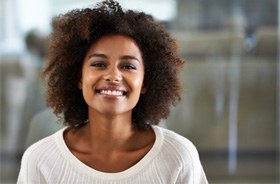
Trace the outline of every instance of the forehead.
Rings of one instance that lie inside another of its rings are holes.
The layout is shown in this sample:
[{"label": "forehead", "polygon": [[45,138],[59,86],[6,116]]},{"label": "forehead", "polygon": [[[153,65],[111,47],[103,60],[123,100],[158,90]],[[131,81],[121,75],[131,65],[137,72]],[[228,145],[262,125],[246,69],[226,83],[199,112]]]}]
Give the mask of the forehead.
[{"label": "forehead", "polygon": [[90,50],[103,50],[118,51],[133,52],[137,53],[137,52],[141,54],[141,51],[134,39],[133,39],[130,37],[124,35],[116,34],[108,34],[110,35],[106,35],[100,38],[91,45]]}]

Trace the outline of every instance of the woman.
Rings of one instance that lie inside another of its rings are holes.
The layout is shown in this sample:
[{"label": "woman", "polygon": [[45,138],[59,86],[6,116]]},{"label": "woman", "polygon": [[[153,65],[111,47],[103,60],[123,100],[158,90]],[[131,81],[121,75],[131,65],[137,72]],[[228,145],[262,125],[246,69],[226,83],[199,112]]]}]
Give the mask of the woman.
[{"label": "woman", "polygon": [[175,105],[180,99],[180,84],[178,78],[178,73],[184,63],[177,55],[175,42],[166,31],[147,14],[129,10],[124,12],[117,2],[111,0],[104,1],[95,8],[89,9],[74,10],[58,17],[53,20],[53,32],[50,37],[50,46],[48,56],[49,62],[44,72],[44,76],[47,81],[47,104],[54,109],[54,113],[63,116],[64,122],[68,127],[32,145],[25,153],[23,157],[18,183],[102,183],[107,184],[124,183],[157,183],[207,183],[196,149],[191,142],[175,133],[156,126],[162,118],[167,118],[171,105]]}]

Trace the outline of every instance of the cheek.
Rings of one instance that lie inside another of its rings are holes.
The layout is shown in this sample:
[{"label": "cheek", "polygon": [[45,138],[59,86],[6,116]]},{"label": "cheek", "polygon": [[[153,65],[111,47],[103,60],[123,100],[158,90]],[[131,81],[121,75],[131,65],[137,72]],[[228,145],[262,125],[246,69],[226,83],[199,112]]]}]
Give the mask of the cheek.
[{"label": "cheek", "polygon": [[144,80],[143,76],[140,76],[138,77],[133,80],[132,81],[133,86],[136,88],[137,88],[138,91],[141,90],[141,89],[143,85],[143,80]]},{"label": "cheek", "polygon": [[80,84],[82,91],[83,89],[83,93],[84,93],[92,88],[93,84],[94,84],[95,78],[92,74],[88,73],[84,73],[86,72],[82,73],[82,75]]},{"label": "cheek", "polygon": [[96,74],[92,73],[94,72],[89,69],[84,69],[82,72],[81,80],[84,85],[86,85],[90,83],[96,78]]}]

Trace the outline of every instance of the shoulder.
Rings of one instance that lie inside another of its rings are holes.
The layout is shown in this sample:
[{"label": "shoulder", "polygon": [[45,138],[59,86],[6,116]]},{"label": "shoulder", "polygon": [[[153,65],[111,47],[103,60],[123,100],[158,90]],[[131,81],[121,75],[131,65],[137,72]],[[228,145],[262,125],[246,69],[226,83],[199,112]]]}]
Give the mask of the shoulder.
[{"label": "shoulder", "polygon": [[20,173],[19,171],[18,180],[17,184],[18,183],[40,183],[39,179],[43,176],[43,172],[49,172],[53,164],[53,160],[57,160],[61,157],[59,153],[59,147],[58,138],[63,132],[63,128],[52,135],[49,136],[35,143],[28,147],[26,151],[25,151],[21,160]]},{"label": "shoulder", "polygon": [[24,153],[22,159],[22,165],[34,164],[38,162],[43,159],[45,158],[43,157],[49,156],[51,152],[55,151],[57,146],[56,139],[57,134],[60,134],[63,129],[61,129],[55,133],[38,141],[27,148]]},{"label": "shoulder", "polygon": [[173,131],[165,129],[166,128],[156,127],[156,131],[160,132],[162,139],[162,143],[161,154],[164,158],[165,159],[174,164],[176,163],[177,166],[183,167],[187,166],[188,167],[194,167],[197,165],[201,165],[199,155],[197,150],[194,144],[188,139],[184,137]]},{"label": "shoulder", "polygon": [[156,128],[162,133],[163,141],[164,146],[171,148],[172,148],[179,153],[186,153],[191,155],[196,154],[197,154],[197,150],[195,146],[190,140],[175,132],[174,131],[159,127]]},{"label": "shoulder", "polygon": [[198,152],[194,144],[188,139],[178,134],[173,131],[158,127],[157,126],[157,131],[161,132],[163,141],[162,145],[161,154],[161,159],[160,157],[161,162],[165,162],[169,163],[169,167],[173,167],[173,170],[177,170],[179,174],[177,174],[178,178],[176,179],[182,183],[208,183],[202,166],[200,160]]}]

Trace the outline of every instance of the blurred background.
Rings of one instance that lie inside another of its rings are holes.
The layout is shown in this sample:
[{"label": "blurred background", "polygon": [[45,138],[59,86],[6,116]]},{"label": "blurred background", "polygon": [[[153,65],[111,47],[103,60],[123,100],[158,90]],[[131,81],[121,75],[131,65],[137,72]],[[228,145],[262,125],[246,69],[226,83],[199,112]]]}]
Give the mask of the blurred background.
[{"label": "blurred background", "polygon": [[[169,32],[178,40],[180,56],[187,60],[181,77],[184,87],[182,102],[176,107],[172,109],[171,115],[164,123],[166,127],[175,131],[190,139],[197,146],[205,172],[210,183],[260,183],[269,184],[280,183],[280,95],[279,22],[279,2],[274,0],[130,0],[119,0],[123,7],[147,12],[151,14],[166,27]],[[44,87],[39,77],[43,67],[47,48],[46,39],[51,30],[50,22],[53,16],[66,12],[71,9],[92,6],[99,1],[93,0],[0,0],[0,77],[1,82],[0,99],[0,166],[0,183],[15,183],[19,170],[21,156],[27,146],[47,135],[52,133],[61,127],[44,102]]]}]

